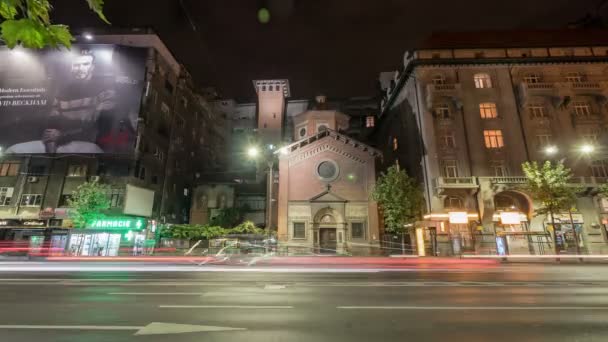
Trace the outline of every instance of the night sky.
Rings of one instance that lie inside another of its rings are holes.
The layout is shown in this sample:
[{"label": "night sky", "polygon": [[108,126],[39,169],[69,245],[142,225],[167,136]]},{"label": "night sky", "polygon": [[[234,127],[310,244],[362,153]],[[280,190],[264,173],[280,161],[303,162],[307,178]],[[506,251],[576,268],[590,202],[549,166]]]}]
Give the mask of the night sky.
[{"label": "night sky", "polygon": [[[286,78],[290,80],[293,98],[303,98],[322,93],[331,97],[343,97],[373,95],[375,91],[375,81],[379,72],[398,69],[404,50],[413,47],[435,30],[467,31],[465,30],[561,28],[593,11],[602,0],[410,0],[148,0],[106,0],[106,14],[115,27],[153,27],[176,56],[190,71],[199,85],[214,86],[223,97],[247,100],[255,96],[251,80],[262,78]],[[70,24],[76,32],[82,28],[103,25],[95,16],[89,13],[84,0],[55,0],[54,22]],[[271,13],[270,23],[262,24],[258,21],[257,12],[260,7],[268,7]]]}]

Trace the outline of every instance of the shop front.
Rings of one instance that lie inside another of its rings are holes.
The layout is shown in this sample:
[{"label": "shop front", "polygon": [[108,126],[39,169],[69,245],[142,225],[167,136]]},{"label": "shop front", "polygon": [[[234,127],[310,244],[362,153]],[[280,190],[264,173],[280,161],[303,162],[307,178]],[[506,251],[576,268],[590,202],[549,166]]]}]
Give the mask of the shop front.
[{"label": "shop front", "polygon": [[107,256],[130,255],[141,255],[145,253],[146,239],[148,233],[147,226],[147,219],[139,217],[109,217],[93,220],[87,224],[85,229],[73,229],[69,238],[68,254],[74,256]]},{"label": "shop front", "polygon": [[[418,246],[424,241],[425,247],[424,255],[457,255],[474,252],[476,244],[476,232],[477,222],[479,218],[478,214],[465,212],[432,213],[424,216],[425,221],[417,223],[416,238]],[[423,229],[418,232],[418,228]],[[419,255],[422,253],[419,249]]]},{"label": "shop front", "polygon": [[553,232],[557,253],[564,254],[577,254],[577,240],[578,242],[580,251],[583,252],[585,247],[583,236],[583,226],[584,222],[583,215],[579,213],[560,213],[553,216],[555,224],[552,230],[550,219],[547,220],[548,230]]},{"label": "shop front", "polygon": [[37,255],[53,253],[62,253],[65,248],[67,243],[69,230],[62,227],[61,220],[49,219],[0,219],[0,254],[17,255]]}]

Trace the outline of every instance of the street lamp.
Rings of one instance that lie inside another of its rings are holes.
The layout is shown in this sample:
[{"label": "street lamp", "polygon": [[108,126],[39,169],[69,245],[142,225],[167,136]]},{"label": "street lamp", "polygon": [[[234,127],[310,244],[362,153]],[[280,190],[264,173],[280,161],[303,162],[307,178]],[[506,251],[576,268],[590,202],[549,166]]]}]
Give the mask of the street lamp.
[{"label": "street lamp", "polygon": [[86,40],[90,41],[93,40],[93,36],[92,34],[87,32],[88,33],[84,33],[83,36]]},{"label": "street lamp", "polygon": [[556,146],[552,145],[548,146],[547,146],[544,151],[547,155],[554,155],[558,152],[558,148]]},{"label": "street lamp", "polygon": [[587,144],[585,144],[581,146],[580,151],[583,153],[588,154],[594,152],[595,148],[593,145]]},{"label": "street lamp", "polygon": [[257,158],[257,157],[259,154],[259,149],[256,147],[249,147],[247,151],[247,155],[251,158]]}]

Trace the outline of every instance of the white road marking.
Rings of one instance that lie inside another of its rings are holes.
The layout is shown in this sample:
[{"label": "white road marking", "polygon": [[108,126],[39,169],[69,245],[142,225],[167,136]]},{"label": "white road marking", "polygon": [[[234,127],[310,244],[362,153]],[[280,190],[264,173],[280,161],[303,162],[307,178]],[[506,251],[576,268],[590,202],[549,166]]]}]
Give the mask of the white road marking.
[{"label": "white road marking", "polygon": [[275,290],[284,289],[287,287],[284,285],[278,285],[272,284],[268,284],[264,286],[264,290]]},{"label": "white road marking", "polygon": [[164,308],[187,309],[207,308],[212,309],[293,309],[293,306],[257,306],[251,305],[253,306],[235,305],[159,305],[159,308]]},{"label": "white road marking", "polygon": [[205,293],[197,292],[165,292],[167,293],[159,292],[112,292],[107,294],[112,295],[119,295],[142,296],[200,296],[204,294]]},{"label": "white road marking", "polygon": [[233,331],[246,330],[245,328],[222,327],[214,326],[183,324],[153,322],[145,326],[110,326],[88,325],[0,325],[0,330],[5,329],[34,330],[90,330],[113,331],[136,330],[135,335],[147,335],[170,334],[177,334],[195,332]]},{"label": "white road marking", "polygon": [[337,309],[352,310],[608,310],[608,307],[578,306],[535,306],[537,307],[529,306],[488,306],[484,307],[478,306],[338,306]]}]

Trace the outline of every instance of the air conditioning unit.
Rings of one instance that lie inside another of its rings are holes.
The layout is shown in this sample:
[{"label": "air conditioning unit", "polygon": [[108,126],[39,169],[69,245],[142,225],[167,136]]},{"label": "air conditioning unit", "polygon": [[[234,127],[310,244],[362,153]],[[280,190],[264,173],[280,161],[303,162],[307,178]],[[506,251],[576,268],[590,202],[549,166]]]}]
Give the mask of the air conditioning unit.
[{"label": "air conditioning unit", "polygon": [[34,183],[38,182],[39,178],[34,176],[31,176],[27,177],[27,182],[30,183]]},{"label": "air conditioning unit", "polygon": [[100,176],[90,176],[89,179],[90,182],[99,182],[100,180]]}]

